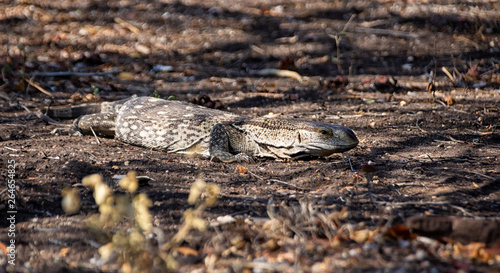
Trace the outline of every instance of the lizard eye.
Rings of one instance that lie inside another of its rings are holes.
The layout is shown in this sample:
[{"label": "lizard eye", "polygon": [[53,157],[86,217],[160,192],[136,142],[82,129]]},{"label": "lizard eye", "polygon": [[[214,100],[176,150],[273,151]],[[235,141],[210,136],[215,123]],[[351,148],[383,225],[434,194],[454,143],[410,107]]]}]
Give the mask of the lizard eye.
[{"label": "lizard eye", "polygon": [[329,133],[329,131],[324,129],[320,129],[320,131],[319,132],[323,135],[328,135]]}]

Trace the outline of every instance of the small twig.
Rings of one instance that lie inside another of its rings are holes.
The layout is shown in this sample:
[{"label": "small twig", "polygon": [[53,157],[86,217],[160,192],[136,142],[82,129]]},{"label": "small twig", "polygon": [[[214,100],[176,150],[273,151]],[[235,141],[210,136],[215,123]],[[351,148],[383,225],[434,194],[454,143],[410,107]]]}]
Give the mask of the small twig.
[{"label": "small twig", "polygon": [[443,66],[441,69],[448,77],[452,82],[454,85],[456,81],[455,79],[447,69],[447,68]]},{"label": "small twig", "polygon": [[441,134],[439,133],[433,133],[441,137],[446,138],[453,142],[460,143],[466,143],[466,141],[464,141],[458,140],[450,136]]},{"label": "small twig", "polygon": [[373,205],[377,207],[377,201],[376,203],[374,199],[371,190],[371,181],[373,177],[373,173],[377,171],[377,170],[373,165],[367,164],[363,164],[361,167],[360,171],[365,174],[367,182],[367,189],[369,197],[370,200]]},{"label": "small twig", "polygon": [[353,168],[351,160],[349,154],[345,153],[342,154],[346,157],[348,161],[352,172],[355,172],[354,168]]},{"label": "small twig", "polygon": [[22,108],[27,112],[31,114],[32,112],[25,106],[19,102],[18,101],[17,105]]},{"label": "small twig", "polygon": [[385,35],[397,37],[410,38],[416,39],[421,37],[421,35],[417,34],[400,31],[387,29],[366,28],[357,27],[353,29],[351,29],[353,32],[380,35]]},{"label": "small twig", "polygon": [[92,127],[90,127],[90,129],[92,132],[95,138],[96,138],[97,144],[101,144],[101,143],[97,136]]},{"label": "small twig", "polygon": [[25,127],[28,125],[20,124],[9,124],[5,123],[7,124],[1,124],[1,126],[12,126],[21,127]]},{"label": "small twig", "polygon": [[53,95],[51,93],[40,86],[27,77],[24,77],[24,80],[41,92],[51,97],[53,97]]},{"label": "small twig", "polygon": [[141,31],[139,28],[128,22],[118,17],[116,17],[115,16],[114,21],[121,26],[126,28],[132,32],[137,34],[138,33],[142,32]]},{"label": "small twig", "polygon": [[296,79],[297,81],[302,82],[308,78],[302,76],[298,73],[294,71],[289,70],[275,69],[270,68],[268,69],[263,69],[255,71],[254,74],[261,76],[267,76],[286,77]]},{"label": "small twig", "polygon": [[428,154],[425,155],[428,157],[433,163],[434,161],[430,155]]},{"label": "small twig", "polygon": [[474,46],[475,49],[478,50],[480,49],[480,45],[464,36],[465,35],[453,35],[453,38],[459,41],[461,41],[469,44],[473,46]]},{"label": "small twig", "polygon": [[366,176],[367,180],[367,189],[369,197],[370,200],[372,204],[376,206],[377,204],[374,199],[373,196],[372,192],[371,191],[371,183],[370,185],[371,179],[371,174],[367,174]]},{"label": "small twig", "polygon": [[37,117],[41,119],[50,124],[55,125],[68,127],[73,125],[66,124],[62,123],[59,122],[54,120],[41,112],[41,110],[36,110],[38,111],[34,112]]},{"label": "small twig", "polygon": [[18,151],[20,150],[12,148],[5,146],[4,147],[5,149],[13,151]]},{"label": "small twig", "polygon": [[251,44],[250,47],[251,50],[261,55],[265,55],[266,51],[265,53],[265,50],[255,45]]},{"label": "small twig", "polygon": [[[440,104],[446,107],[448,107],[448,105],[446,103],[439,99],[435,99],[435,102]],[[434,93],[433,94],[434,96]]]},{"label": "small twig", "polygon": [[282,184],[289,187],[299,190],[304,191],[309,191],[311,190],[307,188],[303,188],[295,185],[291,183],[275,179],[269,179],[268,181],[270,182]]},{"label": "small twig", "polygon": [[248,171],[248,173],[255,177],[255,178],[269,182],[273,183],[277,183],[282,184],[289,187],[299,190],[304,191],[310,191],[310,189],[300,187],[288,182],[283,181],[275,179],[265,179],[265,178],[254,173],[250,171]]},{"label": "small twig", "polygon": [[469,212],[465,209],[461,207],[454,205],[450,204],[450,207],[455,209],[463,213],[464,216],[473,216],[475,215]]},{"label": "small twig", "polygon": [[475,171],[471,172],[472,173],[473,173],[480,176],[493,180],[499,179],[491,176],[490,176],[477,172],[473,172]]},{"label": "small twig", "polygon": [[330,34],[327,33],[328,36],[334,39],[336,44],[337,60],[337,64],[339,72],[342,76],[344,74],[341,65],[341,58],[340,45],[342,38],[345,34],[345,33],[349,26],[356,16],[356,14],[353,14],[348,21],[344,26],[344,27],[341,31],[334,35]]},{"label": "small twig", "polygon": [[428,131],[424,129],[419,126],[418,121],[415,127],[428,134],[434,134],[441,137],[449,139],[449,141],[436,140],[433,141],[440,142],[447,142],[452,141],[450,142],[461,143],[468,143],[465,141],[458,140],[450,136],[441,134],[440,133],[432,132]]},{"label": "small twig", "polygon": [[27,76],[32,77],[38,77],[36,76],[45,77],[57,77],[76,76],[97,76],[115,74],[121,73],[121,71],[105,72],[79,72],[65,71],[61,71],[59,72],[37,72],[26,74]]}]

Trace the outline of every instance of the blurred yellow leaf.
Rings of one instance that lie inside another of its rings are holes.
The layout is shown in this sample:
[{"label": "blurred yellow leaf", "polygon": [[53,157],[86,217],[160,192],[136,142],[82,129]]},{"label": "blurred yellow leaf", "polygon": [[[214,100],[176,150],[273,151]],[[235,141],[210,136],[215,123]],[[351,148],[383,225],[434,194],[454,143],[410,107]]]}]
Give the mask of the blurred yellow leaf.
[{"label": "blurred yellow leaf", "polygon": [[187,247],[179,247],[175,249],[174,250],[186,256],[190,255],[194,256],[198,256],[199,255],[198,251],[195,250],[191,248]]},{"label": "blurred yellow leaf", "polygon": [[201,179],[197,179],[193,185],[191,187],[188,199],[188,203],[191,205],[195,204],[197,200],[198,200],[206,186],[206,183]]},{"label": "blurred yellow leaf", "polygon": [[59,253],[61,256],[65,257],[67,256],[69,252],[69,248],[62,248]]},{"label": "blurred yellow leaf", "polygon": [[119,74],[119,78],[122,80],[125,80],[130,81],[134,80],[135,75],[131,73],[127,72],[122,72]]},{"label": "blurred yellow leaf", "polygon": [[68,188],[64,188],[61,193],[63,197],[62,201],[61,202],[62,207],[66,214],[73,214],[79,211],[80,209],[81,201],[76,189]]}]

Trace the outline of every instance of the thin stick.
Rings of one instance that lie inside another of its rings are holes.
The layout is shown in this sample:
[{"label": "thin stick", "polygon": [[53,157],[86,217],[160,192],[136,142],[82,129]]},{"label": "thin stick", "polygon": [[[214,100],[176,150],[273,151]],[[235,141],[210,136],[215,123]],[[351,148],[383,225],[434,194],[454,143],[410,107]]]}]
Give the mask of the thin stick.
[{"label": "thin stick", "polygon": [[369,198],[371,202],[374,206],[377,206],[377,202],[375,201],[371,192],[371,184],[370,184],[372,176],[370,173],[366,173],[367,183],[367,189],[369,197]]},{"label": "thin stick", "polygon": [[307,188],[303,188],[295,185],[291,183],[275,179],[269,179],[268,181],[270,182],[282,184],[289,187],[299,190],[304,191],[309,191],[311,190]]},{"label": "thin stick", "polygon": [[54,125],[63,126],[74,126],[72,125],[64,124],[56,121],[42,113],[41,110],[36,110],[38,111],[34,112],[37,117],[45,121],[50,124]]},{"label": "thin stick", "polygon": [[126,28],[132,32],[137,34],[138,33],[142,32],[141,31],[139,28],[128,22],[118,17],[116,17],[115,16],[114,21],[121,26]]},{"label": "thin stick", "polygon": [[337,59],[337,64],[339,72],[342,76],[344,74],[341,65],[340,49],[340,45],[342,38],[342,36],[344,36],[346,31],[348,28],[350,24],[356,16],[356,14],[353,14],[348,21],[344,26],[344,27],[341,31],[334,35],[330,34],[327,33],[327,35],[334,39],[336,43]]},{"label": "thin stick", "polygon": [[348,161],[352,172],[355,172],[354,167],[353,169],[352,163],[350,157],[347,153],[343,153],[344,156],[348,158],[347,159]]},{"label": "thin stick", "polygon": [[448,77],[452,82],[453,84],[457,81],[455,79],[451,74],[446,68],[446,67],[443,66],[441,69]]},{"label": "thin stick", "polygon": [[492,180],[496,180],[497,178],[490,176],[477,172],[473,172],[475,171],[471,172],[471,173],[487,178]]},{"label": "thin stick", "polygon": [[51,97],[53,97],[53,95],[51,93],[40,86],[27,77],[24,77],[24,80],[41,92]]},{"label": "thin stick", "polygon": [[366,28],[357,27],[351,30],[354,32],[380,35],[385,35],[397,37],[410,38],[418,38],[422,36],[422,35],[411,33],[400,31],[386,29]]},{"label": "thin stick", "polygon": [[302,188],[291,183],[275,179],[266,179],[250,171],[247,172],[258,179],[273,183],[277,183],[282,184],[289,187],[299,190],[306,191],[310,191],[310,189],[304,188]]},{"label": "thin stick", "polygon": [[65,71],[62,71],[58,72],[37,72],[26,74],[27,76],[32,77],[30,76],[37,77],[35,76],[46,77],[55,77],[76,76],[95,76],[108,75],[121,73],[121,71],[107,72],[79,72]]},{"label": "thin stick", "polygon": [[297,81],[302,82],[307,79],[307,77],[303,77],[298,73],[294,71],[278,69],[267,68],[269,69],[264,69],[258,70],[253,73],[257,74],[255,75],[264,76],[286,77],[296,79]]},{"label": "thin stick", "polygon": [[90,129],[92,132],[95,138],[96,138],[97,144],[101,144],[101,143],[97,136],[92,127],[90,127]]}]

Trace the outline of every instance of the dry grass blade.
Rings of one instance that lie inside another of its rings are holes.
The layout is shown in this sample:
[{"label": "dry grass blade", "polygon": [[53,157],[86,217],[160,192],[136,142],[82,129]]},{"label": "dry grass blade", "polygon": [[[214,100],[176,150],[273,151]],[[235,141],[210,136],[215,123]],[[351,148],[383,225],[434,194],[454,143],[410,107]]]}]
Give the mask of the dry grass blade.
[{"label": "dry grass blade", "polygon": [[320,212],[317,205],[309,201],[300,200],[298,204],[287,205],[283,201],[278,205],[273,205],[272,202],[269,203],[267,209],[268,214],[272,221],[279,223],[276,227],[275,231],[289,237],[296,235],[302,238],[319,237],[325,237],[331,240],[337,233],[338,228],[342,219],[348,216],[344,207],[341,211],[335,211],[331,213],[326,213]]},{"label": "dry grass blade", "polygon": [[303,82],[306,78],[301,76],[300,74],[294,71],[288,70],[274,69],[270,68],[268,69],[264,69],[256,71],[255,74],[261,76],[267,76],[286,77],[295,79],[300,82]]},{"label": "dry grass blade", "polygon": [[115,17],[114,20],[116,23],[125,28],[126,28],[132,32],[138,34],[136,33],[140,33],[141,30],[137,27],[126,21],[118,17]]},{"label": "dry grass blade", "polygon": [[449,72],[447,68],[443,66],[441,69],[447,76],[452,82],[454,84],[456,81],[455,77]]},{"label": "dry grass blade", "polygon": [[272,183],[276,183],[284,185],[284,186],[292,188],[298,190],[305,191],[309,191],[312,189],[304,188],[303,188],[291,183],[275,179],[265,179],[265,178],[254,173],[248,170],[247,171],[248,173],[258,179],[266,181]]},{"label": "dry grass blade", "polygon": [[48,91],[43,88],[39,85],[27,77],[24,77],[24,80],[41,92],[51,97],[53,97],[53,94],[52,94]]}]

